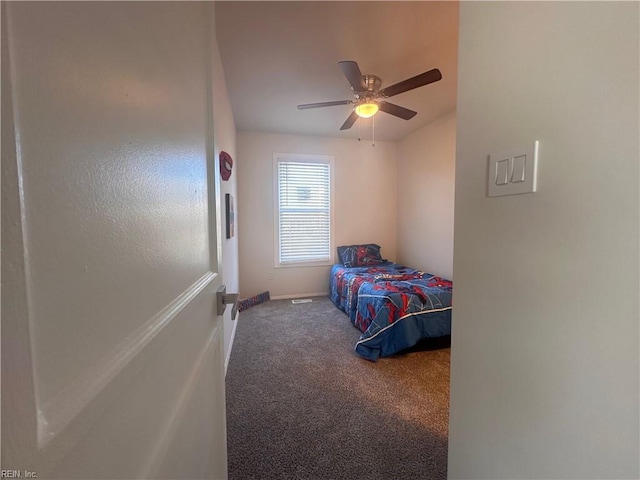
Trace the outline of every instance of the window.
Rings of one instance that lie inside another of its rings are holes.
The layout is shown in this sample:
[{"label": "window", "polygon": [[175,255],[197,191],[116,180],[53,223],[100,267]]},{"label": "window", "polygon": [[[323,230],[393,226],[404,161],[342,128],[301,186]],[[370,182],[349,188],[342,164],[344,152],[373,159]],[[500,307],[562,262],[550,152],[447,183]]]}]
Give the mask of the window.
[{"label": "window", "polygon": [[276,266],[326,265],[333,263],[331,181],[332,176],[333,156],[274,154],[275,211],[276,227]]}]

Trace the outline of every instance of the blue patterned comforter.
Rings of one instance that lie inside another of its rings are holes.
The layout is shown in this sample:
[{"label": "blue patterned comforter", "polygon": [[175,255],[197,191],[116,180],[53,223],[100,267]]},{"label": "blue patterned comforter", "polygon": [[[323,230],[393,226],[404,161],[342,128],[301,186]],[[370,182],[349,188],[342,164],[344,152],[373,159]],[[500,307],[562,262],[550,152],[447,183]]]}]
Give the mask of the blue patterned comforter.
[{"label": "blue patterned comforter", "polygon": [[361,356],[369,360],[375,361],[381,356],[390,356],[414,345],[423,338],[444,336],[451,334],[452,282],[446,279],[393,263],[371,267],[357,267],[347,268],[341,265],[333,265],[330,288],[330,296],[335,305],[348,314],[353,324],[363,333],[356,344],[355,351]]},{"label": "blue patterned comforter", "polygon": [[373,282],[380,279],[401,278],[420,278],[425,274],[414,269],[390,262],[386,262],[379,265],[366,267],[345,267],[341,264],[337,264],[332,267],[330,281],[330,298],[337,307],[349,315],[352,320],[355,322],[358,291],[361,285],[365,282]]}]

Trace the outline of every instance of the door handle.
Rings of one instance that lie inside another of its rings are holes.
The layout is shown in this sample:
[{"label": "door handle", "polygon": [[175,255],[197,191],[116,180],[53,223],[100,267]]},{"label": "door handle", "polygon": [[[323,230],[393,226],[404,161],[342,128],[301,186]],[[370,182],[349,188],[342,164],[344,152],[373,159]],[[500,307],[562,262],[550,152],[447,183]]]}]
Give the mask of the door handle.
[{"label": "door handle", "polygon": [[217,300],[217,315],[221,316],[225,313],[226,305],[233,304],[231,316],[232,320],[235,320],[237,314],[238,308],[238,293],[230,294],[226,294],[226,285],[220,285],[217,290],[216,294]]}]

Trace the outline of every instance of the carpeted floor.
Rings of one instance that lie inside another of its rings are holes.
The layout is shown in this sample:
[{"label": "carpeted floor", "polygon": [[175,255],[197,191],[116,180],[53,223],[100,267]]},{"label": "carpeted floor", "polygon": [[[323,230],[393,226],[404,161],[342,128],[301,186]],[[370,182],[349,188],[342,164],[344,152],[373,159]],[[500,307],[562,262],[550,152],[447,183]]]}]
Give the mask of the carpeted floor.
[{"label": "carpeted floor", "polygon": [[347,316],[336,308],[328,298],[314,298],[312,303],[293,305],[290,300],[271,301],[252,307],[241,314],[226,379],[229,480],[266,479],[310,479],[389,480],[418,479],[433,480],[446,478],[449,387],[449,348],[442,348],[443,341],[373,363],[360,358],[352,351],[359,334]]}]

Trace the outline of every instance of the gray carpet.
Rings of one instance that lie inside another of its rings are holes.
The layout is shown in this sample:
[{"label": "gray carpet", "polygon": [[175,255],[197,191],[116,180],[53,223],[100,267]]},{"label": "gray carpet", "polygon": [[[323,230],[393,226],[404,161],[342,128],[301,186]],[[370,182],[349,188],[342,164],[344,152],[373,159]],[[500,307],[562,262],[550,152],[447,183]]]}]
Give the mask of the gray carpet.
[{"label": "gray carpet", "polygon": [[362,359],[352,351],[359,334],[347,316],[336,308],[328,298],[314,298],[312,303],[293,305],[290,300],[271,301],[252,307],[241,314],[226,379],[229,480],[267,479],[344,479],[357,480],[424,479],[446,479],[449,387],[449,349],[436,342],[393,357],[383,358],[375,363]]}]

